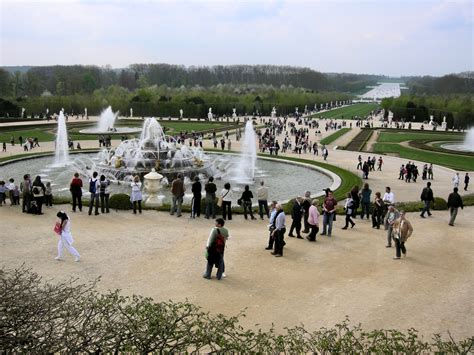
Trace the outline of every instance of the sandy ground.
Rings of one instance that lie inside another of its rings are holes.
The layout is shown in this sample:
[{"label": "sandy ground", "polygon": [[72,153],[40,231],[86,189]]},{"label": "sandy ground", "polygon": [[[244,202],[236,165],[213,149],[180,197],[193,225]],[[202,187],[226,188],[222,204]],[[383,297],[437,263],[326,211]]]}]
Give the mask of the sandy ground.
[{"label": "sandy ground", "polygon": [[[392,260],[396,250],[385,248],[385,231],[371,229],[371,222],[357,220],[354,230],[341,230],[343,221],[341,216],[335,225],[333,238],[319,237],[317,243],[288,238],[284,258],[274,258],[264,249],[268,239],[267,221],[245,221],[241,215],[226,224],[232,235],[226,251],[226,272],[228,277],[222,281],[202,279],[201,275],[205,267],[204,248],[212,222],[203,218],[192,220],[185,215],[179,218],[148,210],[138,217],[129,212],[118,212],[97,216],[89,216],[84,212],[71,215],[76,246],[82,255],[82,261],[76,264],[69,255],[64,263],[55,261],[57,239],[52,230],[58,208],[70,210],[70,206],[58,206],[46,210],[43,216],[24,215],[18,207],[0,207],[0,218],[3,222],[0,231],[0,266],[10,268],[26,264],[42,275],[58,280],[74,276],[85,282],[101,276],[99,288],[103,290],[119,288],[126,294],[140,294],[152,297],[156,300],[188,300],[210,311],[234,315],[246,308],[247,317],[241,320],[246,327],[258,324],[268,329],[273,322],[278,329],[302,323],[310,329],[334,325],[348,315],[354,323],[362,323],[365,328],[417,328],[425,335],[450,331],[456,338],[472,336],[474,332],[473,295],[474,290],[473,219],[474,207],[460,211],[455,227],[447,227],[447,211],[435,211],[432,218],[422,219],[416,213],[408,215],[416,232],[407,244],[408,256],[405,260]],[[425,182],[407,184],[397,179],[399,166],[407,161],[393,157],[384,157],[384,172],[372,172],[368,181],[373,191],[383,191],[386,185],[391,185],[398,201],[417,201]],[[452,188],[451,179],[455,171],[435,166],[434,195],[446,198]],[[358,152],[331,151],[328,162],[356,172]],[[97,141],[81,141],[83,147],[97,147]],[[44,143],[38,151],[51,151],[53,143]],[[20,146],[9,147],[8,155],[20,153]],[[322,161],[320,157],[307,154],[300,157]],[[8,174],[7,167],[0,167],[0,177]],[[308,187],[301,176],[302,192]],[[233,149],[238,149],[239,144],[233,141]],[[287,227],[292,223],[288,217]]]}]

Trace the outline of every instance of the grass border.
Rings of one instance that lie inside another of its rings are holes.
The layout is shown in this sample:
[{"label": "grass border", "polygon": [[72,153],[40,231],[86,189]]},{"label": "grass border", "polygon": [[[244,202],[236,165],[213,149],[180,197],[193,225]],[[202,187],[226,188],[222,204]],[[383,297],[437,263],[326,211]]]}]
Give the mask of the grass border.
[{"label": "grass border", "polygon": [[330,135],[326,137],[320,141],[320,144],[328,145],[332,143],[339,138],[347,133],[353,129],[349,128],[343,127],[345,128],[342,128]]}]

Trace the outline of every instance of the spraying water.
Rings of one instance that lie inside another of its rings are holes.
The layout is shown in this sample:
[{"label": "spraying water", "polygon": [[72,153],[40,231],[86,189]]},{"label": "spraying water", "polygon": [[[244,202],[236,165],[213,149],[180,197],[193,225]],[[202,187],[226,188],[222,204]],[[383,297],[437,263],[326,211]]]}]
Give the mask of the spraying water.
[{"label": "spraying water", "polygon": [[113,112],[111,106],[107,107],[100,115],[98,122],[97,130],[101,132],[105,132],[113,128],[114,128],[115,121],[118,115],[118,112],[116,113]]},{"label": "spraying water", "polygon": [[254,179],[255,175],[255,167],[257,156],[256,135],[253,126],[253,122],[250,120],[248,120],[245,127],[244,136],[241,147],[241,155],[234,169],[232,169],[230,179],[238,183],[245,184],[252,183]]},{"label": "spraying water", "polygon": [[59,113],[56,139],[55,158],[54,165],[65,165],[69,162],[68,141],[68,137],[65,117],[63,111]]},{"label": "spraying water", "polygon": [[450,143],[444,144],[440,147],[447,149],[466,152],[474,152],[474,127],[471,127],[468,131],[466,135],[463,143]]}]

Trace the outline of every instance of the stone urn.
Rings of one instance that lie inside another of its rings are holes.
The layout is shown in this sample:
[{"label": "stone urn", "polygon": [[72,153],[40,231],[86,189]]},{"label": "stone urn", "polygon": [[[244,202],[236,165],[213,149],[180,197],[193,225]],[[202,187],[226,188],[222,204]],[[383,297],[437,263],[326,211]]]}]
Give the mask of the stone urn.
[{"label": "stone urn", "polygon": [[148,206],[161,206],[163,203],[163,196],[159,196],[158,193],[161,187],[160,181],[163,177],[161,174],[157,173],[153,167],[152,171],[144,176],[144,188],[148,195],[148,197],[145,203]]}]

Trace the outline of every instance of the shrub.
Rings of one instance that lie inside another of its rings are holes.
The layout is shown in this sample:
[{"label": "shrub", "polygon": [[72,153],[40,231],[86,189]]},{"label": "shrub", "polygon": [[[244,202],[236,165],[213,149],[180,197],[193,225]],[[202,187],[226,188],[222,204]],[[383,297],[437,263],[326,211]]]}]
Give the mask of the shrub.
[{"label": "shrub", "polygon": [[348,318],[333,327],[310,331],[301,326],[286,329],[278,335],[272,327],[268,330],[243,328],[239,323],[244,314],[228,317],[221,314],[214,315],[204,312],[198,307],[187,302],[155,302],[150,298],[139,296],[122,296],[118,290],[102,294],[96,290],[97,281],[87,284],[80,284],[74,279],[57,284],[45,283],[40,276],[28,269],[22,267],[15,270],[0,269],[0,315],[2,322],[0,333],[0,349],[5,353],[288,353],[467,353],[472,351],[474,336],[457,342],[450,336],[446,341],[438,334],[433,335],[431,342],[424,340],[413,327],[405,331],[379,329],[365,332],[360,325],[352,326]]},{"label": "shrub", "polygon": [[432,209],[435,210],[447,210],[447,201],[440,197],[434,197],[434,204],[432,204]]},{"label": "shrub", "polygon": [[131,204],[130,200],[130,196],[126,194],[115,194],[110,197],[109,204],[110,208],[118,210],[129,210]]}]

